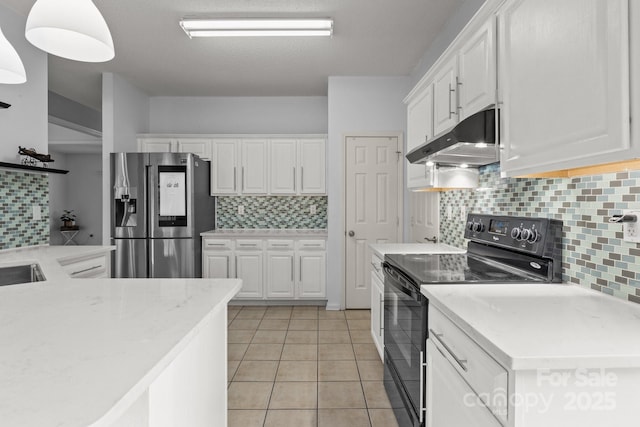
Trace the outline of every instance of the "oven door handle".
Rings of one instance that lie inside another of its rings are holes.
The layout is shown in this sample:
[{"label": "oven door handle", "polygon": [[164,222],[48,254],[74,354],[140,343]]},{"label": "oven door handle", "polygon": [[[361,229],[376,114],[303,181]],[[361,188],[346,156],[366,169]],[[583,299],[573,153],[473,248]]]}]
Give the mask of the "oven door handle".
[{"label": "oven door handle", "polygon": [[406,295],[415,300],[419,300],[421,295],[415,290],[403,285],[396,280],[392,278],[385,280],[385,286],[390,286],[394,289]]}]

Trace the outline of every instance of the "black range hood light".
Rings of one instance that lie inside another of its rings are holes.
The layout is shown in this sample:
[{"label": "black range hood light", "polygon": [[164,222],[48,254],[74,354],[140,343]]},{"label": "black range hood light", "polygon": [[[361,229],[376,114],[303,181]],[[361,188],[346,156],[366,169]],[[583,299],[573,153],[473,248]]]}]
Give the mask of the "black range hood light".
[{"label": "black range hood light", "polygon": [[449,132],[431,141],[417,147],[405,156],[411,164],[431,162],[436,164],[456,166],[464,164],[471,167],[476,167],[496,162],[498,158],[495,143],[495,109],[489,109],[474,114],[463,120]]}]

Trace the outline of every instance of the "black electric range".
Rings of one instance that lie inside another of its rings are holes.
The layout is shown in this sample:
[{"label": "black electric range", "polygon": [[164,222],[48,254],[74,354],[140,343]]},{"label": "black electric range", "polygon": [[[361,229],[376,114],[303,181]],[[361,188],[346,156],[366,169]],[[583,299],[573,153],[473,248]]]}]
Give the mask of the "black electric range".
[{"label": "black electric range", "polygon": [[562,221],[541,218],[530,218],[475,214],[469,214],[465,230],[465,238],[469,239],[466,254],[386,254],[383,265],[385,280],[384,324],[385,386],[400,427],[424,427],[426,395],[424,395],[426,350],[428,301],[420,292],[420,286],[428,284],[500,284],[504,285],[537,282],[561,282],[562,240]]}]

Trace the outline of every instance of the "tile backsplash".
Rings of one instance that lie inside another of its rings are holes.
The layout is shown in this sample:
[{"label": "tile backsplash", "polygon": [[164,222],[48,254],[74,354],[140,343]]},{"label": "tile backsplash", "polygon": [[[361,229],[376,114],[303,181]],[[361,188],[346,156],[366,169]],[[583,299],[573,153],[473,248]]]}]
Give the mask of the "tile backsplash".
[{"label": "tile backsplash", "polygon": [[[35,174],[12,171],[0,170],[0,249],[4,249],[45,244],[49,243],[49,195],[48,174]],[[33,214],[33,208],[36,204],[41,207],[41,220],[32,220]]]},{"label": "tile backsplash", "polygon": [[[459,220],[460,208],[464,206],[468,212],[522,216],[555,218],[563,221],[563,277],[565,281],[571,282],[640,304],[640,244],[622,241],[622,225],[607,223],[611,215],[620,214],[622,209],[640,209],[640,171],[635,171],[569,178],[500,178],[499,165],[493,164],[480,168],[480,190],[458,190],[442,192],[440,199],[440,234],[442,241],[460,247],[466,246],[463,229],[465,222]],[[448,209],[454,213],[450,221],[447,216]]]},{"label": "tile backsplash", "polygon": [[[327,196],[230,196],[230,197],[217,197],[216,216],[216,229],[267,229],[271,228],[282,229],[327,229]],[[313,205],[317,209],[315,214],[310,213]],[[240,205],[244,210],[244,214],[238,214]]]}]

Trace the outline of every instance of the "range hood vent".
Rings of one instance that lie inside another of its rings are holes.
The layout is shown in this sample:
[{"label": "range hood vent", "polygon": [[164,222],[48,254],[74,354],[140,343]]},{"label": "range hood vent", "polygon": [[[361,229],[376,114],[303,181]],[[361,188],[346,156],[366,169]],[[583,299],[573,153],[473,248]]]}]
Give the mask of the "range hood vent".
[{"label": "range hood vent", "polygon": [[495,109],[489,109],[475,114],[463,120],[449,132],[431,141],[417,147],[405,156],[411,164],[432,162],[436,164],[453,166],[464,165],[471,167],[477,167],[497,162],[499,160],[495,142]]}]

